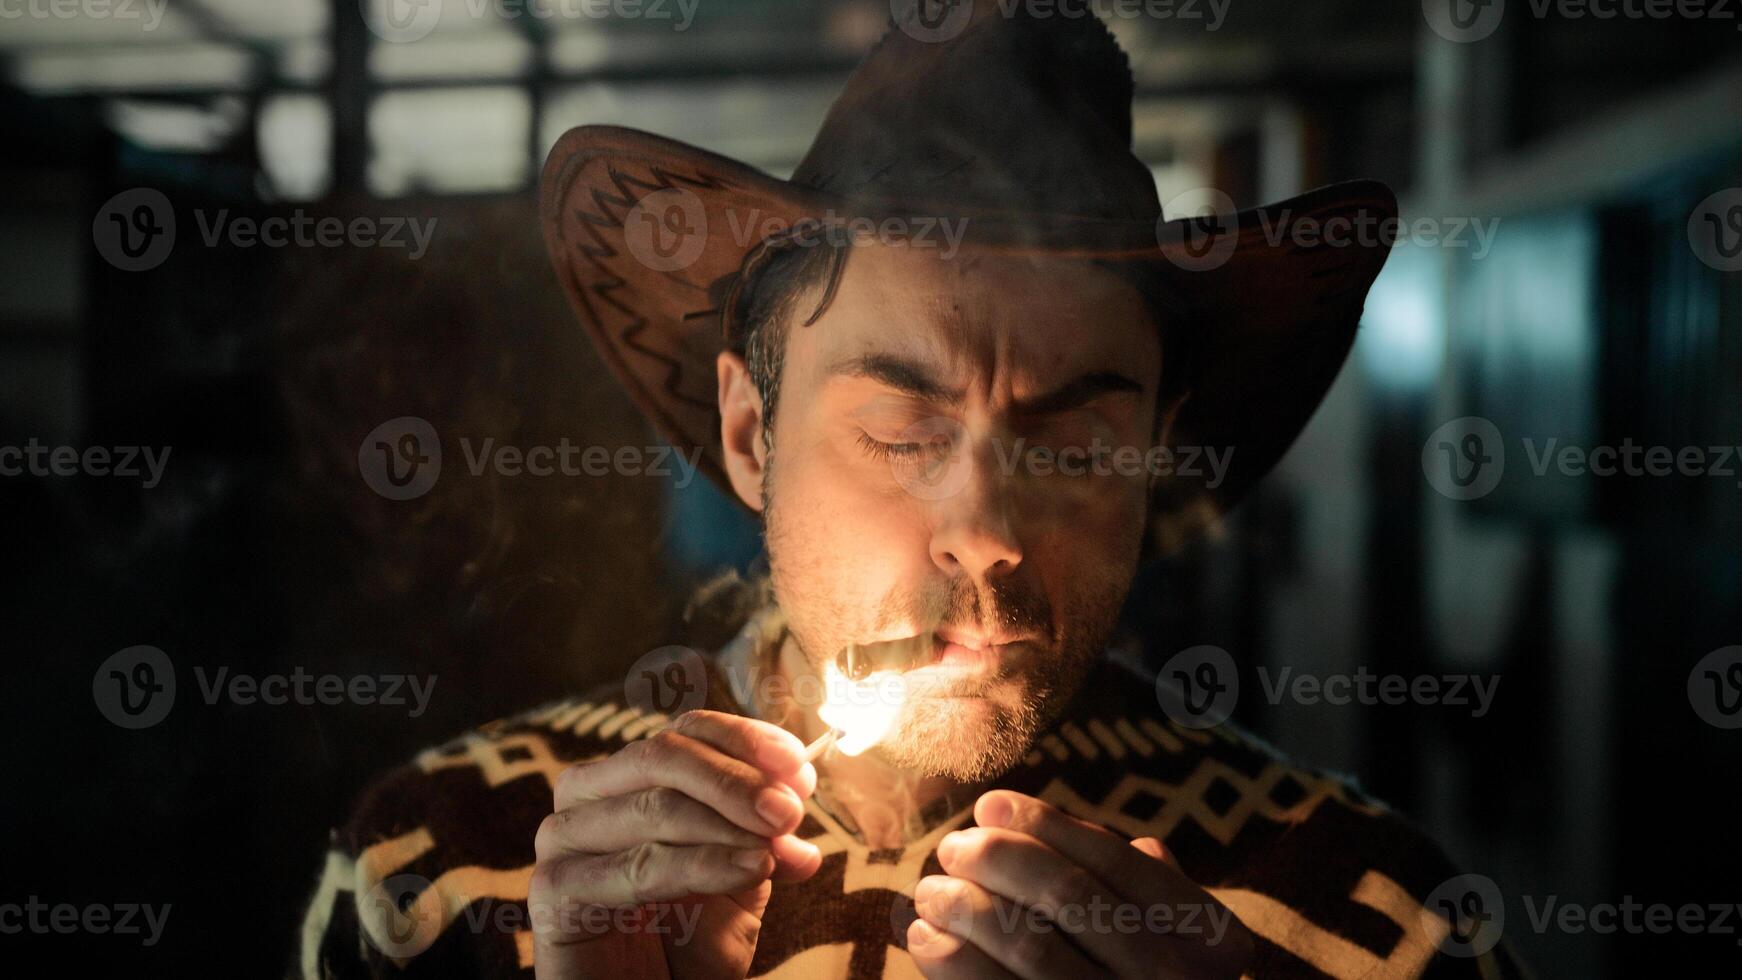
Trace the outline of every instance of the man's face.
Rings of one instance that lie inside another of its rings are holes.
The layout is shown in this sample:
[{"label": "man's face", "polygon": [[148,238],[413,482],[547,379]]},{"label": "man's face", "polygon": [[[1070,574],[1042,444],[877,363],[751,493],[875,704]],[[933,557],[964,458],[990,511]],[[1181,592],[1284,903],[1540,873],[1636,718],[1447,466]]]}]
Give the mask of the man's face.
[{"label": "man's face", "polygon": [[[1019,760],[1039,728],[1062,707],[1106,642],[1138,558],[1149,483],[1146,473],[1093,465],[1095,451],[1145,452],[1154,442],[1161,346],[1138,293],[1116,274],[1086,263],[964,251],[949,261],[926,249],[861,244],[851,250],[833,302],[811,327],[790,324],[771,449],[761,475],[768,547],[776,596],[801,647],[819,671],[847,645],[923,636],[921,661],[907,675],[908,707],[879,750],[899,767],[966,780],[988,778]],[[815,294],[794,305],[809,311]]]}]

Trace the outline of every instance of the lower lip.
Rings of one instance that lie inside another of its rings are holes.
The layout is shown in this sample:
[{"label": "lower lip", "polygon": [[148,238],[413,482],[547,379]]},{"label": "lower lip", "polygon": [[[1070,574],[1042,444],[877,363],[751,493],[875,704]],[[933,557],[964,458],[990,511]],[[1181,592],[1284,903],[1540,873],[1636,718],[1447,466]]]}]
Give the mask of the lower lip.
[{"label": "lower lip", "polygon": [[959,643],[945,641],[938,639],[935,644],[935,659],[931,665],[955,670],[978,671],[991,669],[1014,644],[993,645],[976,649],[967,647]]}]

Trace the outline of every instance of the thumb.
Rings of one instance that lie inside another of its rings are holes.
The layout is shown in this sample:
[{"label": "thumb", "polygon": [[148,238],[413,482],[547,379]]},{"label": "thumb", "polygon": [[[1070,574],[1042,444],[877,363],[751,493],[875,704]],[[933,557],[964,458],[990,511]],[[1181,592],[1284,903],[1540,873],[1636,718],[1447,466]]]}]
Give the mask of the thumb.
[{"label": "thumb", "polygon": [[665,942],[669,976],[707,980],[738,980],[747,976],[753,959],[765,911],[771,896],[772,882],[765,880],[753,887],[734,894],[700,897],[687,908],[687,915],[674,915]]}]

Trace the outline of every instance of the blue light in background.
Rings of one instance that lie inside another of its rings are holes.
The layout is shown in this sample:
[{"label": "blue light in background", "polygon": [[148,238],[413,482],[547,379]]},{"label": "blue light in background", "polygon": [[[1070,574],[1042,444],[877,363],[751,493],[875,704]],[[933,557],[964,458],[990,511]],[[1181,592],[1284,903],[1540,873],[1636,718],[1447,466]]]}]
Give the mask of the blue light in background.
[{"label": "blue light in background", "polygon": [[1376,385],[1384,389],[1401,392],[1424,392],[1436,379],[1444,356],[1445,321],[1440,254],[1438,250],[1401,241],[1394,249],[1369,294],[1356,344],[1357,355]]}]

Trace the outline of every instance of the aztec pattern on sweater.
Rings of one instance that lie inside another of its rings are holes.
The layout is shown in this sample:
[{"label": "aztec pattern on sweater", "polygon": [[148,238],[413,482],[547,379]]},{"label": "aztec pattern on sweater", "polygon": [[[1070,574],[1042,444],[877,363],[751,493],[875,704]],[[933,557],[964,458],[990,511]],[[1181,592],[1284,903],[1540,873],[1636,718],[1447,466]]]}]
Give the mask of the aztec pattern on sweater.
[{"label": "aztec pattern on sweater", "polygon": [[[1032,795],[1129,838],[1153,836],[1163,840],[1188,875],[1222,901],[1257,937],[1257,959],[1250,977],[1509,977],[1523,975],[1503,945],[1479,957],[1456,957],[1439,949],[1451,927],[1422,902],[1456,872],[1434,844],[1390,811],[1340,780],[1297,768],[1231,726],[1197,730],[1177,725],[1160,711],[1150,681],[1108,662],[1090,676],[1073,706],[996,785]],[[297,976],[311,980],[389,977],[531,978],[533,948],[527,903],[535,830],[552,805],[552,782],[565,765],[603,757],[659,730],[668,718],[628,705],[620,688],[555,703],[488,725],[423,753],[370,786],[348,823],[335,831],[303,923]],[[919,975],[904,948],[913,887],[924,875],[942,873],[934,849],[943,835],[972,823],[971,804],[902,849],[871,850],[812,800],[797,834],[821,848],[824,864],[810,881],[775,885],[750,975],[773,978],[905,978]],[[734,647],[779,641],[767,614],[749,625]],[[709,707],[738,711],[728,685],[716,679]]]}]

